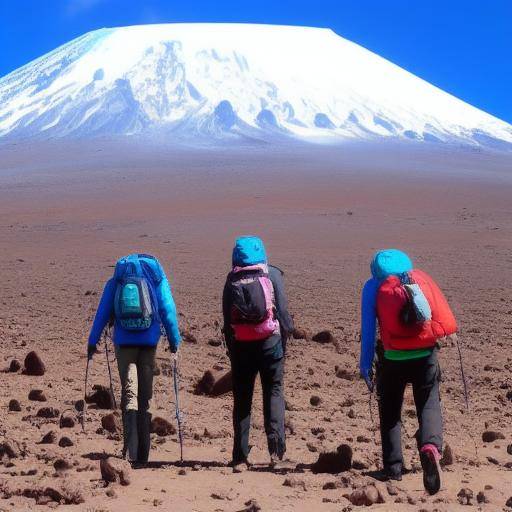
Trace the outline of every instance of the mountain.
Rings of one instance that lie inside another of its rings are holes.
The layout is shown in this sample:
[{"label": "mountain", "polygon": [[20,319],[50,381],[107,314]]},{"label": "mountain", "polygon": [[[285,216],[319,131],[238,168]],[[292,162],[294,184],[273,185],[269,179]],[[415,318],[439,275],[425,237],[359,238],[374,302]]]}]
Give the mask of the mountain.
[{"label": "mountain", "polygon": [[0,139],[75,137],[146,134],[172,140],[278,140],[292,138],[322,142],[335,142],[350,139],[396,138],[512,149],[512,126],[459,100],[373,53],[325,29],[283,26],[231,24],[164,24],[102,29],[85,34],[0,79]]}]

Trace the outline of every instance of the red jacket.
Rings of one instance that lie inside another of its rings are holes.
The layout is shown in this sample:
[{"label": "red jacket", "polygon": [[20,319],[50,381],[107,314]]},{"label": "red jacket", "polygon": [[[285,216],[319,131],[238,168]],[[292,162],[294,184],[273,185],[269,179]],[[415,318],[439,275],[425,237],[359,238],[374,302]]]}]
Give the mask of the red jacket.
[{"label": "red jacket", "polygon": [[457,324],[454,316],[442,292],[432,278],[422,270],[414,270],[410,272],[413,281],[419,285],[429,303],[432,313],[432,320],[419,324],[410,326],[403,324],[400,318],[400,314],[407,301],[407,295],[397,276],[389,276],[380,286],[377,297],[377,315],[379,322],[381,339],[385,350],[410,350],[433,347],[440,338],[453,334],[457,331]]}]

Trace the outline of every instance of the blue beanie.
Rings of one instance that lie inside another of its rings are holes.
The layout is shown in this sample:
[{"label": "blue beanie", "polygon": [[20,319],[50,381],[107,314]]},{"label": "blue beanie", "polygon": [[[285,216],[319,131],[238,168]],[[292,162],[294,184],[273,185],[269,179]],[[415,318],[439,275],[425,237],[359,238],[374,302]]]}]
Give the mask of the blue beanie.
[{"label": "blue beanie", "polygon": [[245,236],[236,239],[232,254],[232,262],[233,266],[249,266],[263,263],[267,263],[267,257],[265,247],[261,239],[254,236]]}]

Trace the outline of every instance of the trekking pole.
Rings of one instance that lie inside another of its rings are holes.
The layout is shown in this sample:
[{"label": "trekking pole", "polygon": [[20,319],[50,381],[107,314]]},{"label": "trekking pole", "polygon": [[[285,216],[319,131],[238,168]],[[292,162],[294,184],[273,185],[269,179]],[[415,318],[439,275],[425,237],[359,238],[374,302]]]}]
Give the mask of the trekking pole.
[{"label": "trekking pole", "polygon": [[108,345],[109,331],[107,330],[106,329],[104,338],[105,340],[105,351],[107,362],[108,371],[109,375],[109,379],[110,391],[114,407],[114,409],[117,409],[117,406],[114,392],[113,387],[113,383],[111,370],[110,363]]},{"label": "trekking pole", "polygon": [[91,359],[90,360],[88,356],[87,360],[85,377],[84,390],[84,401],[82,415],[82,430],[85,434],[85,427],[87,408],[87,403],[86,401],[87,397],[88,379],[89,371],[89,367]]},{"label": "trekking pole", "polygon": [[459,340],[457,335],[455,335],[455,338],[458,351],[460,367],[461,376],[463,385],[464,394],[466,409],[468,413],[470,412],[469,399],[467,387],[467,384],[465,376],[463,360],[462,353],[460,346]]},{"label": "trekking pole", "polygon": [[178,371],[177,358],[173,358],[173,375],[175,398],[175,413],[177,422],[178,430],[178,434],[180,446],[180,462],[183,463],[183,443],[182,420],[182,415],[180,410],[179,401],[179,378]]}]

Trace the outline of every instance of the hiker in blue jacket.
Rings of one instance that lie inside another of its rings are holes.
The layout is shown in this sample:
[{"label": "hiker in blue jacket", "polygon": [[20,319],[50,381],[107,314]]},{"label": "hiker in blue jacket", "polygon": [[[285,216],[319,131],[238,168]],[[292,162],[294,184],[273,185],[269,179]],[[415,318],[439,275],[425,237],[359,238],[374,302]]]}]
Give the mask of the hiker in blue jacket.
[{"label": "hiker in blue jacket", "polygon": [[121,406],[122,410],[124,442],[123,455],[133,462],[148,462],[150,443],[151,413],[149,412],[152,395],[156,348],[161,336],[161,325],[165,330],[171,352],[175,358],[181,341],[175,305],[168,280],[160,263],[155,257],[144,254],[132,254],[117,261],[113,277],[106,283],[89,337],[87,354],[89,359],[93,357],[98,342],[106,325],[113,321],[113,338],[122,388]]},{"label": "hiker in blue jacket", "polygon": [[242,237],[236,240],[232,255],[232,269],[227,278],[223,294],[224,333],[229,356],[231,361],[234,399],[233,416],[234,436],[232,460],[234,472],[240,472],[247,468],[249,449],[249,434],[253,393],[256,376],[260,374],[263,393],[263,405],[265,432],[272,466],[276,465],[286,451],[284,418],[285,406],[283,388],[286,341],[293,329],[293,322],[288,310],[287,300],[284,289],[283,272],[276,267],[268,265],[266,252],[262,240],[256,237]]}]

